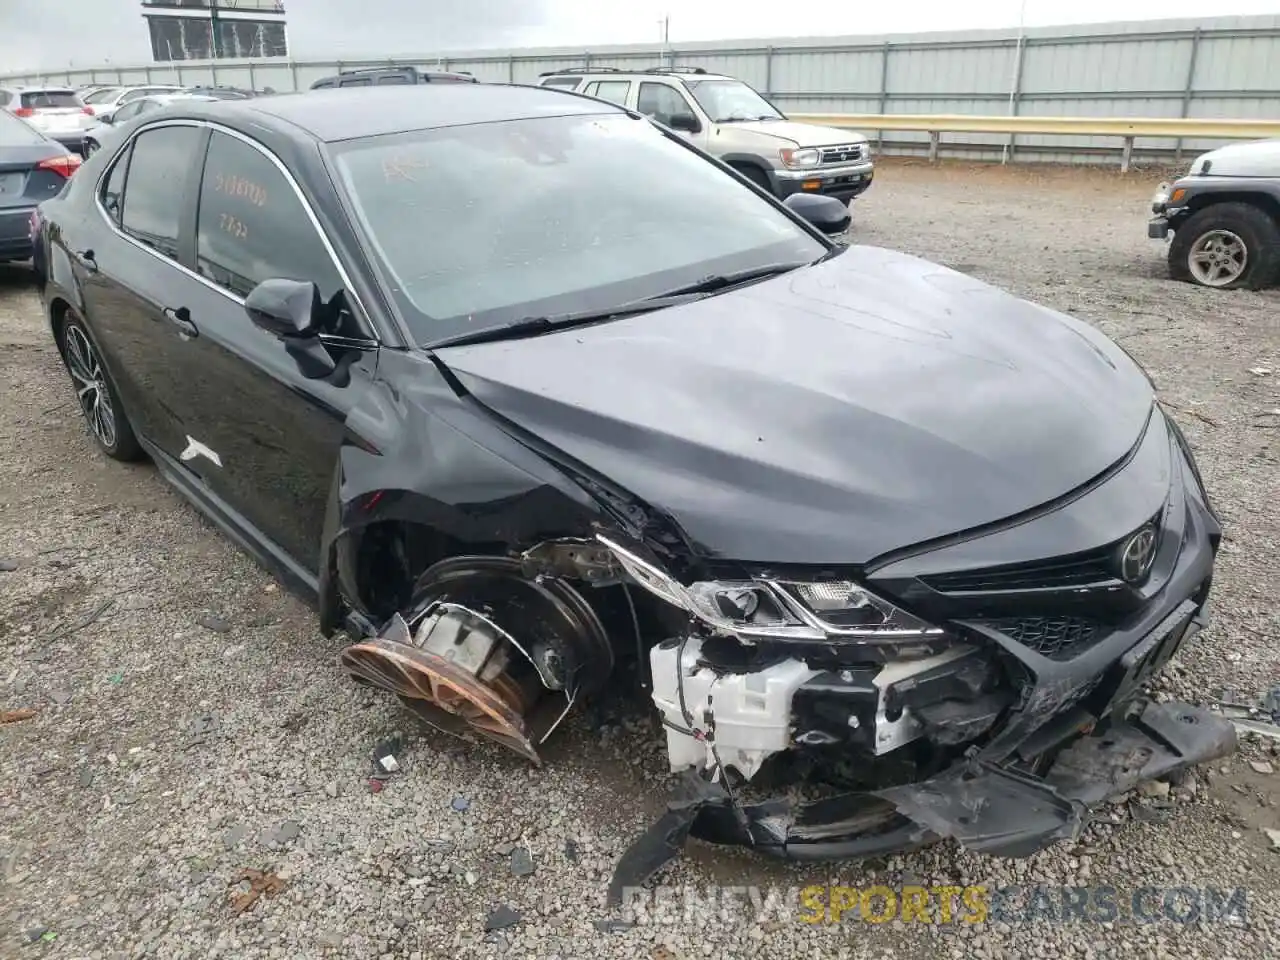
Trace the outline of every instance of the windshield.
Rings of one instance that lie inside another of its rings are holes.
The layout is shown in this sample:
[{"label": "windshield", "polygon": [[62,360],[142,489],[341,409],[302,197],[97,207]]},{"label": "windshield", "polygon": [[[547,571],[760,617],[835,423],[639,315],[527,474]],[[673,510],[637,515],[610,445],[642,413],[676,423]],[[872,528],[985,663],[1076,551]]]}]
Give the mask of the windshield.
[{"label": "windshield", "polygon": [[727,79],[712,79],[699,81],[686,81],[687,86],[704,111],[717,123],[750,120],[779,120],[785,118],[756,91],[742,81]]},{"label": "windshield", "polygon": [[469,125],[356,140],[332,145],[338,174],[363,231],[389,277],[393,293],[419,344],[526,317],[608,309],[720,275],[782,262],[807,262],[826,254],[828,247],[733,177],[642,120],[613,114],[543,118]]}]

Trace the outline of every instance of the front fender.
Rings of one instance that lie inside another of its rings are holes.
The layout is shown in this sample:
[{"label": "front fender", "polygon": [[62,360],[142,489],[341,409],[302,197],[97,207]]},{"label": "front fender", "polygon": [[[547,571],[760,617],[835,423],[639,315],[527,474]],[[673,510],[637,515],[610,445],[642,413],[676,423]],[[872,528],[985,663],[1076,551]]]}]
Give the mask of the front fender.
[{"label": "front fender", "polygon": [[392,522],[425,529],[436,542],[452,545],[460,553],[488,554],[514,552],[555,537],[588,537],[608,521],[597,500],[560,470],[499,427],[490,415],[468,398],[459,395],[436,363],[420,355],[384,351],[379,363],[379,376],[347,418],[347,433],[334,474],[322,538],[319,590],[322,631],[330,635],[352,611],[366,618],[371,616],[360,580],[359,559],[362,539],[372,525]]}]

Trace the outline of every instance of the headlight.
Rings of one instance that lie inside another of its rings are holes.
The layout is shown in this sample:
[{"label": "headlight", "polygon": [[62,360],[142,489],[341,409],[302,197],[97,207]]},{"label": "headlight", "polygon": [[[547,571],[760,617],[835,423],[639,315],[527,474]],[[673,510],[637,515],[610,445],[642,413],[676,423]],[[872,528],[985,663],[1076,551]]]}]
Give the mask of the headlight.
[{"label": "headlight", "polygon": [[598,539],[608,547],[633,580],[663,600],[683,610],[718,631],[749,641],[764,639],[827,642],[904,643],[937,640],[946,632],[917,618],[851,581],[800,582],[767,580],[727,581],[704,581],[685,586],[651,564],[601,535]]},{"label": "headlight", "polygon": [[802,148],[798,149],[784,149],[780,151],[781,159],[785,166],[793,168],[806,168],[818,166],[821,160],[821,155],[819,150],[812,148]]},{"label": "headlight", "polygon": [[777,585],[782,591],[798,600],[804,609],[811,612],[814,621],[832,636],[875,642],[921,641],[942,636],[946,631],[923,621],[852,581],[793,582],[780,580]]}]

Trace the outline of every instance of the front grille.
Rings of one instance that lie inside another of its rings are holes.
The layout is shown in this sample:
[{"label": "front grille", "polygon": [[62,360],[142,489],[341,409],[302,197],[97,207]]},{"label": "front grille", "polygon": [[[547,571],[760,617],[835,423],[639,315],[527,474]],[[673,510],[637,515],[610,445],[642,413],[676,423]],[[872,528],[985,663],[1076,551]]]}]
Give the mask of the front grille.
[{"label": "front grille", "polygon": [[842,145],[821,148],[821,164],[826,165],[854,162],[863,159],[866,154],[867,146],[860,144],[846,144]]},{"label": "front grille", "polygon": [[927,585],[940,592],[951,593],[988,592],[1085,586],[1115,579],[1113,564],[1114,547],[1110,546],[1099,550],[1030,563],[927,576],[922,578]]},{"label": "front grille", "polygon": [[1038,617],[1012,617],[975,621],[988,628],[1004,634],[1020,644],[1050,659],[1057,660],[1068,660],[1080,655],[1104,637],[1104,627],[1096,621],[1077,616],[1042,616]]}]

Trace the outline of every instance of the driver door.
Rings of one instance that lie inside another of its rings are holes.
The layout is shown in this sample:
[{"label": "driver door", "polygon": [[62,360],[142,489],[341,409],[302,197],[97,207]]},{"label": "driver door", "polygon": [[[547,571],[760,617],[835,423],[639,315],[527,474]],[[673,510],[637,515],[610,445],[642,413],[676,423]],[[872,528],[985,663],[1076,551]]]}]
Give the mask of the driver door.
[{"label": "driver door", "polygon": [[351,338],[352,347],[342,352],[344,375],[318,379],[305,376],[283,341],[253,324],[243,306],[244,297],[263,279],[289,279],[315,282],[325,303],[350,304],[345,278],[315,224],[298,189],[262,144],[216,129],[210,135],[200,182],[192,267],[200,279],[191,278],[186,290],[186,318],[195,330],[183,370],[191,416],[187,431],[191,440],[183,454],[187,467],[196,471],[211,492],[236,511],[238,518],[314,573],[317,569],[324,517],[347,416],[370,381],[377,357],[374,340],[349,309],[339,309],[336,333]]}]

